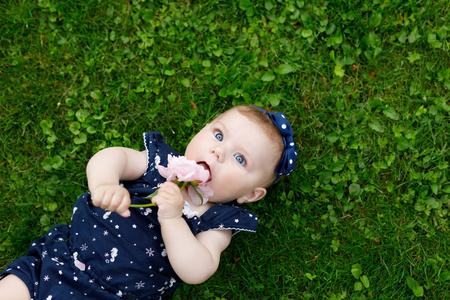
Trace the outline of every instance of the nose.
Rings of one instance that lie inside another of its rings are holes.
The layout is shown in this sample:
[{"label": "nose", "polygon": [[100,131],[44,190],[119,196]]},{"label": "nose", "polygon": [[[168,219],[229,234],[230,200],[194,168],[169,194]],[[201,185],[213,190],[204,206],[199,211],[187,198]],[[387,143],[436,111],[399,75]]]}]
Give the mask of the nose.
[{"label": "nose", "polygon": [[217,145],[211,148],[211,152],[214,157],[215,158],[220,162],[222,162],[224,159],[224,151],[225,151],[223,146],[221,145]]}]

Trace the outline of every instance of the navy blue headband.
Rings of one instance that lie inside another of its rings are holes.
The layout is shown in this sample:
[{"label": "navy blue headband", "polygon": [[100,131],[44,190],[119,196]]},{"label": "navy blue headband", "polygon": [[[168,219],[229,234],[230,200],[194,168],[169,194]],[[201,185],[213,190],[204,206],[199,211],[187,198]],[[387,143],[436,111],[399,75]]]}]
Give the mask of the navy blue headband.
[{"label": "navy blue headband", "polygon": [[255,108],[268,115],[273,123],[277,128],[281,134],[284,144],[284,150],[281,158],[275,170],[276,177],[272,184],[276,182],[282,175],[290,175],[295,168],[295,164],[297,157],[297,150],[294,139],[294,134],[292,128],[287,119],[284,113],[276,113],[264,111],[263,109],[253,106]]}]

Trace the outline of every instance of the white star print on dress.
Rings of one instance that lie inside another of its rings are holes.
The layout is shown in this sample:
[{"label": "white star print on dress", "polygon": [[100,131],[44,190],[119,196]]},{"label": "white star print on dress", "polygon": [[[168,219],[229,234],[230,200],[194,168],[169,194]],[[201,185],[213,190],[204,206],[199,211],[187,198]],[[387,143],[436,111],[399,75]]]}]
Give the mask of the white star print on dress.
[{"label": "white star print on dress", "polygon": [[144,287],[145,283],[141,281],[140,282],[136,282],[136,288],[139,289]]},{"label": "white star print on dress", "polygon": [[82,252],[83,251],[86,251],[88,247],[86,243],[82,244],[80,248]]},{"label": "white star print on dress", "polygon": [[154,256],[155,251],[151,248],[146,248],[146,254],[150,257]]}]

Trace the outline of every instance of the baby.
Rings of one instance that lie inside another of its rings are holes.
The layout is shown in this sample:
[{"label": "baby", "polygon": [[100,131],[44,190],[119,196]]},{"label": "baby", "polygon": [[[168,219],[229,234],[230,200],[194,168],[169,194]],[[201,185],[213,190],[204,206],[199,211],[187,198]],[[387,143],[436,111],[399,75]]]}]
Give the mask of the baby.
[{"label": "baby", "polygon": [[[177,155],[158,132],[144,133],[145,151],[140,152],[132,149],[116,147],[104,149],[93,156],[86,167],[90,193],[86,193],[79,197],[74,206],[71,225],[59,225],[52,228],[41,238],[33,242],[26,256],[16,259],[0,275],[0,300],[97,299],[160,299],[173,291],[184,282],[191,284],[202,283],[215,273],[218,267],[221,253],[229,245],[232,235],[240,231],[256,232],[257,218],[254,213],[235,205],[257,201],[266,195],[266,188],[294,170],[297,153],[292,130],[284,114],[268,112],[256,107],[243,105],[235,107],[218,116],[195,135],[188,145],[185,154],[186,158],[196,162],[211,173],[206,185],[214,191],[207,203],[200,205],[192,200],[184,188],[182,192],[176,183],[165,180],[158,172],[156,165],[167,166],[168,155]],[[157,194],[150,200],[158,206],[134,209],[130,204],[143,204],[149,201],[142,198],[158,190]]]}]

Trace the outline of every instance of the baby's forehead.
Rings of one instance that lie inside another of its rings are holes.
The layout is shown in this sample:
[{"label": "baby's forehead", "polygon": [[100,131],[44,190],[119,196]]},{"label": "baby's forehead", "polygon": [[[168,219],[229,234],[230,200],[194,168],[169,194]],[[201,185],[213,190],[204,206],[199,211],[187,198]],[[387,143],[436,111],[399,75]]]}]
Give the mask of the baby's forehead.
[{"label": "baby's forehead", "polygon": [[231,109],[217,116],[211,123],[213,124],[217,123],[218,124],[223,124],[224,126],[228,126],[235,127],[236,124],[243,125],[247,125],[244,127],[240,127],[237,129],[246,129],[248,126],[252,128],[252,132],[258,132],[262,133],[267,136],[271,140],[273,140],[273,134],[271,134],[270,130],[267,125],[266,125],[260,120],[256,119],[253,117],[240,112],[236,109]]},{"label": "baby's forehead", "polygon": [[225,123],[231,123],[235,122],[239,120],[246,120],[256,124],[257,125],[259,125],[257,121],[252,119],[252,118],[242,113],[236,109],[230,109],[215,117],[212,122],[217,121],[219,121]]}]

